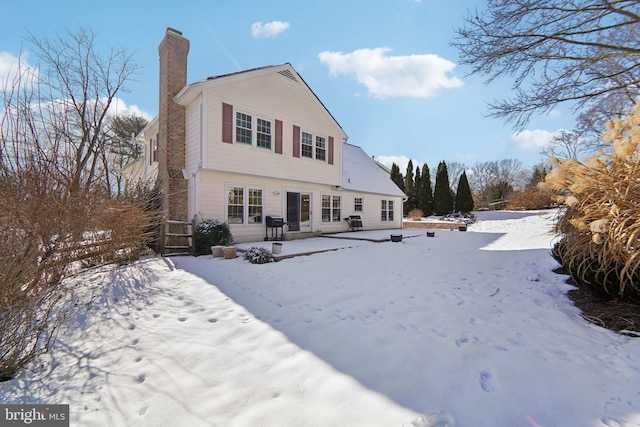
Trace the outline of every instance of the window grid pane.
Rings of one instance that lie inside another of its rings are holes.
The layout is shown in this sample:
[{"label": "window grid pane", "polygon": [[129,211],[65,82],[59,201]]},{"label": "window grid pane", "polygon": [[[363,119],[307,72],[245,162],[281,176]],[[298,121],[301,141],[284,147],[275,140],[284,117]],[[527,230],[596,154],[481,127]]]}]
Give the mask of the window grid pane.
[{"label": "window grid pane", "polygon": [[248,223],[262,223],[262,189],[248,189],[248,215],[249,213]]},{"label": "window grid pane", "polygon": [[257,121],[257,146],[263,148],[271,149],[271,122],[258,118]]},{"label": "window grid pane", "polygon": [[322,195],[322,222],[330,222],[331,218],[331,197],[326,195]]},{"label": "window grid pane", "polygon": [[358,197],[357,196],[354,200],[354,211],[358,212],[362,212],[363,210],[363,199]]},{"label": "window grid pane", "polygon": [[241,187],[231,187],[228,191],[228,208],[227,221],[231,224],[242,224],[244,221],[244,189]]},{"label": "window grid pane", "polygon": [[316,159],[318,160],[325,161],[326,159],[326,141],[324,137],[322,137],[316,136]]},{"label": "window grid pane", "polygon": [[332,205],[333,209],[332,210],[332,220],[335,222],[340,222],[341,215],[340,204],[340,196],[333,196],[333,201]]},{"label": "window grid pane", "polygon": [[251,138],[252,134],[252,116],[242,113],[238,112],[236,114],[236,142],[242,143],[250,145],[252,144]]},{"label": "window grid pane", "polygon": [[301,153],[302,157],[312,158],[313,156],[313,142],[312,135],[308,133],[304,132],[302,132],[301,139],[301,149],[302,147]]}]

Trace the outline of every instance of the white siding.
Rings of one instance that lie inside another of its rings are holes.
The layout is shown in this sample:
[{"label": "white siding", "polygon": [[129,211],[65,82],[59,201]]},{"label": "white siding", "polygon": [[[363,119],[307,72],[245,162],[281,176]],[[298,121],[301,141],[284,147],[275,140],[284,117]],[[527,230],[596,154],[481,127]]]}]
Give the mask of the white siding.
[{"label": "white siding", "polygon": [[157,140],[158,129],[157,120],[154,120],[149,123],[142,133],[138,135],[138,143],[143,146],[142,155],[138,160],[129,164],[123,169],[123,173],[126,177],[127,185],[135,184],[136,181],[151,181],[155,182],[158,172],[158,163],[156,162],[151,163],[150,142],[153,137]]},{"label": "white siding", "polygon": [[[257,175],[297,180],[332,185],[341,185],[341,142],[344,135],[342,131],[310,95],[302,82],[295,82],[275,72],[210,89],[207,95],[207,164],[209,168],[227,171],[245,170]],[[272,151],[259,148],[221,142],[222,134],[222,102],[232,105],[237,110],[269,120],[281,120],[283,124],[283,154],[275,154],[275,141],[272,141]],[[300,130],[327,137],[327,161],[293,157],[293,125],[300,126]],[[334,138],[334,151],[333,166],[328,163],[328,137]]]},{"label": "white siding", "polygon": [[[203,170],[201,174],[198,190],[201,203],[197,212],[201,219],[215,219],[226,221],[227,217],[227,186],[232,185],[243,186],[263,189],[263,215],[280,216],[286,217],[286,191],[309,192],[312,196],[311,214],[312,222],[311,231],[326,233],[344,232],[348,230],[348,225],[344,218],[353,213],[353,198],[355,193],[340,191],[331,186],[291,180],[284,180],[231,173]],[[364,211],[357,213],[363,217],[364,230],[402,228],[402,198],[394,198],[394,221],[381,222],[380,217],[380,195],[363,194],[363,201]],[[265,224],[230,225],[235,241],[239,243],[264,240],[265,232]],[[322,222],[322,195],[341,196],[341,218],[339,222]]]}]

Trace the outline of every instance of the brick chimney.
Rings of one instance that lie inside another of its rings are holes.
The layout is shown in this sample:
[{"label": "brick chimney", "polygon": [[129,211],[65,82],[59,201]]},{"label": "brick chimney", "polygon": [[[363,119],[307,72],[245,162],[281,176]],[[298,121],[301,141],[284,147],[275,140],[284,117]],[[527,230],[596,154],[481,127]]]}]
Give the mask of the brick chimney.
[{"label": "brick chimney", "polygon": [[168,219],[187,221],[188,209],[188,184],[182,173],[185,167],[186,108],[174,102],[174,96],[186,85],[187,77],[187,58],[190,45],[189,40],[183,37],[181,32],[171,28],[167,28],[165,35],[159,46],[159,100],[158,171],[159,185],[163,192],[162,201],[162,209]]}]

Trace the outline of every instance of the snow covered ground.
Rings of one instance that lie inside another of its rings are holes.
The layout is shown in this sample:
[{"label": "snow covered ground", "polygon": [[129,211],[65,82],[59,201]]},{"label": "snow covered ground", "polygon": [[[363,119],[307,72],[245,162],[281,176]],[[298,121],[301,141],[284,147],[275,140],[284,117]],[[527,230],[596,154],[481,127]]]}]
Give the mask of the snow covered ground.
[{"label": "snow covered ground", "polygon": [[[298,426],[420,426],[459,427],[502,426],[623,427],[640,426],[640,339],[620,336],[586,322],[567,297],[566,277],[552,273],[557,264],[550,256],[554,211],[480,213],[468,232],[437,230],[434,238],[426,236],[425,230],[404,229],[401,243],[320,238],[283,242],[283,254],[336,249],[256,266],[241,259],[225,260],[208,256],[145,259],[132,265],[84,272],[76,281],[90,300],[70,318],[51,355],[12,381],[0,384],[1,403],[70,403],[71,426]],[[387,238],[390,231],[346,233],[347,237]]]}]

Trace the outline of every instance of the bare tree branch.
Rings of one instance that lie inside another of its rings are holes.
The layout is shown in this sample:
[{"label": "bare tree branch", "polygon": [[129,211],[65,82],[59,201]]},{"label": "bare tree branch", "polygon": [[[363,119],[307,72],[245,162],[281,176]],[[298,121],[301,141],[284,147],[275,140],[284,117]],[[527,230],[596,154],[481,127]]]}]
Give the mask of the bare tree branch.
[{"label": "bare tree branch", "polygon": [[[522,129],[528,122],[532,114],[548,112],[561,103],[570,103],[576,112],[605,96],[613,94],[625,99],[635,99],[640,93],[640,76],[638,59],[640,55],[640,6],[638,0],[589,0],[580,2],[559,0],[488,0],[486,10],[482,12],[468,13],[463,26],[457,30],[457,36],[452,44],[461,52],[462,63],[471,67],[471,73],[485,76],[489,82],[499,77],[513,77],[514,97],[493,101],[490,106],[490,115],[514,124],[515,129]],[[634,103],[629,101],[627,112]]]}]

